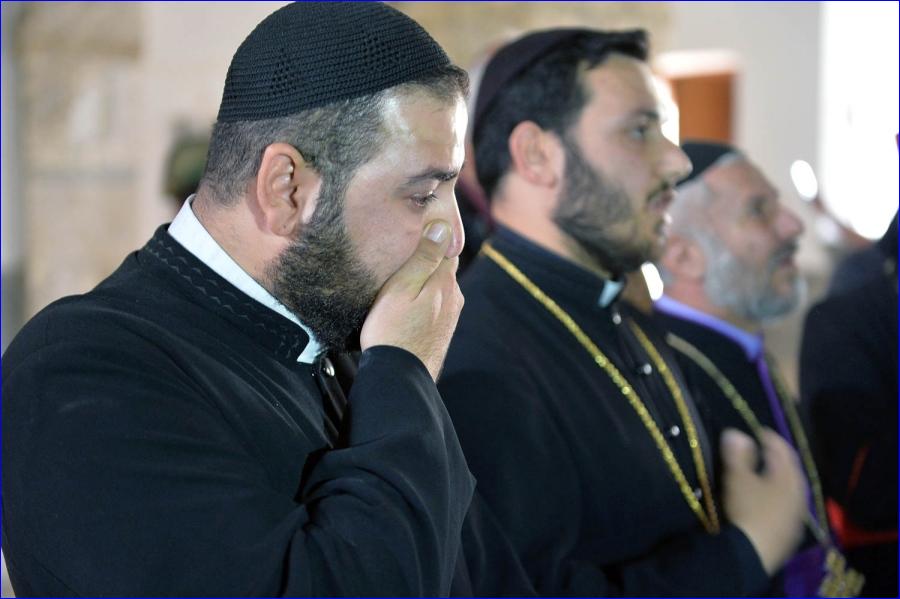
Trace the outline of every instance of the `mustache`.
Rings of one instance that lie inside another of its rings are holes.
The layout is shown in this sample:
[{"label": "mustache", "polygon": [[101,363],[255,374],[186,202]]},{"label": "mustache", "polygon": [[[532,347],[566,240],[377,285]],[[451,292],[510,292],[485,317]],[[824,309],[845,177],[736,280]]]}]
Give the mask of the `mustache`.
[{"label": "mustache", "polygon": [[774,252],[769,261],[769,267],[771,271],[775,270],[783,260],[793,257],[799,249],[799,245],[797,241],[788,241],[784,243]]},{"label": "mustache", "polygon": [[647,199],[647,205],[651,204],[664,194],[668,192],[674,192],[675,188],[671,182],[667,181],[663,181],[654,189],[648,194]]}]

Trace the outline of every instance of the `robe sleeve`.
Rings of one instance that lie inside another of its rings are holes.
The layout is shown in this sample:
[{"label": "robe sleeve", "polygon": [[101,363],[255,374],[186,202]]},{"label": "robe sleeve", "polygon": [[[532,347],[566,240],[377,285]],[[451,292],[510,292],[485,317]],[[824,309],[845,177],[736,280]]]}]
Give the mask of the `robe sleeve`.
[{"label": "robe sleeve", "polygon": [[[412,354],[394,347],[375,347],[363,353],[357,380],[350,397],[348,446],[319,452],[312,444],[294,495],[274,486],[246,439],[203,394],[205,387],[183,375],[178,364],[154,341],[101,324],[87,339],[59,335],[36,342],[3,361],[3,538],[13,580],[21,594],[112,596],[448,595],[459,552],[460,532],[474,486],[446,411],[425,366]],[[18,540],[14,551],[7,544],[10,537]],[[311,393],[308,401],[322,401]]]},{"label": "robe sleeve", "polygon": [[[896,305],[871,305],[872,295],[884,290],[872,284],[856,293],[870,292],[869,303],[851,301],[857,297],[851,294],[824,302],[812,308],[806,318],[800,358],[800,382],[802,402],[809,413],[814,435],[816,457],[826,494],[836,500],[854,525],[872,530],[897,528],[897,481],[898,463],[896,349]],[[886,376],[884,365],[893,372]]]}]

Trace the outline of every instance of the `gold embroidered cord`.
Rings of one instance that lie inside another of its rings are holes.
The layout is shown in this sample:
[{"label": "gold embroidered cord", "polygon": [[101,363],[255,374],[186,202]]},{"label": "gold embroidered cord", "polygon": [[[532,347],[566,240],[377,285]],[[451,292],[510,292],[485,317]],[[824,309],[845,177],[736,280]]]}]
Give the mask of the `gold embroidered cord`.
[{"label": "gold embroidered cord", "polygon": [[767,352],[765,357],[778,397],[786,415],[800,455],[809,480],[818,517],[817,519],[825,535],[829,535],[826,509],[822,487],[811,449],[797,410],[796,403],[787,389],[776,366]]},{"label": "gold embroidered cord", "polygon": [[[708,513],[716,518],[714,499],[701,448],[699,442],[699,436],[681,390],[667,364],[644,332],[634,321],[630,321],[630,325],[647,353],[652,359],[670,392],[684,424],[689,441],[689,446],[692,452]],[[720,526],[716,520],[715,527]]]},{"label": "gold embroidered cord", "polygon": [[745,421],[750,429],[760,442],[763,427],[750,407],[733,385],[719,370],[712,361],[697,348],[682,338],[668,332],[666,339],[669,345],[696,363],[720,388],[734,408]]},{"label": "gold embroidered cord", "polygon": [[[671,347],[691,360],[712,379],[745,422],[761,445],[763,427],[747,402],[728,379],[704,353],[688,341],[672,333],[668,333],[666,339]],[[791,431],[800,446],[804,448],[800,451],[818,513],[818,518],[811,514],[807,515],[807,524],[819,542],[825,544],[830,543],[827,521],[823,521],[824,511],[824,500],[819,479],[806,438],[795,409],[789,411],[788,406],[783,406],[788,416]],[[786,404],[783,386],[777,379],[770,362],[769,366],[774,381],[780,403]],[[794,403],[788,396],[787,401]]]},{"label": "gold embroidered cord", "polygon": [[[828,551],[825,566],[826,574],[819,588],[819,595],[823,597],[853,597],[858,595],[864,585],[865,577],[857,571],[847,567],[845,559],[831,541],[824,504],[824,499],[821,484],[808,442],[795,405],[770,357],[766,355],[767,364],[780,402],[788,418],[790,429],[797,443],[819,516],[807,512],[805,522],[817,540]],[[714,381],[760,442],[763,427],[747,402],[728,379],[705,354],[693,345],[679,336],[669,333],[666,338],[669,345],[695,363]]]},{"label": "gold embroidered cord", "polygon": [[[695,495],[671,448],[640,397],[617,368],[569,315],[511,262],[486,242],[480,250],[527,291],[565,327],[587,351],[597,365],[606,372],[637,414],[655,443],[663,459],[673,476],[685,500],[707,532],[714,534],[719,532],[720,526],[696,430],[686,406],[677,406],[683,420],[703,493],[707,511]],[[670,372],[659,354],[654,351],[651,357],[660,372]],[[680,391],[675,399],[677,405],[679,401],[684,404]]]}]

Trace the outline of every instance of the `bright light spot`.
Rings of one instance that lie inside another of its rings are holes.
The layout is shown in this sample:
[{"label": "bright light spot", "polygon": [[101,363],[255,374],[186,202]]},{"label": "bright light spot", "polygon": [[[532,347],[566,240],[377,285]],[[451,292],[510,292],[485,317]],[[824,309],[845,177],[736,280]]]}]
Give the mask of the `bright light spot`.
[{"label": "bright light spot", "polygon": [[663,282],[655,265],[649,262],[643,264],[641,268],[651,299],[654,301],[658,300],[663,294]]},{"label": "bright light spot", "polygon": [[900,173],[895,135],[898,131],[898,70],[898,2],[826,2],[822,4],[823,17],[821,111],[821,154],[818,162],[822,201],[838,220],[871,240],[883,234],[896,210],[900,191]]},{"label": "bright light spot", "polygon": [[653,81],[660,104],[661,127],[663,135],[674,144],[680,144],[680,113],[672,92],[671,83],[660,77],[654,76]]},{"label": "bright light spot", "polygon": [[807,201],[813,200],[818,194],[818,182],[815,174],[809,163],[803,160],[795,160],[790,167],[790,173],[792,181],[799,194]]}]

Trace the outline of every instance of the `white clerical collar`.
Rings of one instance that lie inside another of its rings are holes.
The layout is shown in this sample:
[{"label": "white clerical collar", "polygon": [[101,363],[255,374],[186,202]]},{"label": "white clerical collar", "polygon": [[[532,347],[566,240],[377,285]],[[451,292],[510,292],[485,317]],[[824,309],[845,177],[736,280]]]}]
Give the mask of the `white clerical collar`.
[{"label": "white clerical collar", "polygon": [[598,305],[602,308],[606,308],[618,297],[624,286],[624,280],[605,279],[603,288],[598,299]]},{"label": "white clerical collar", "polygon": [[193,212],[191,206],[193,195],[187,199],[177,215],[168,228],[168,233],[181,245],[215,272],[247,295],[298,325],[309,336],[309,342],[297,359],[298,362],[313,363],[322,350],[321,346],[312,333],[298,318],[247,273],[231,258],[202,225]]}]

